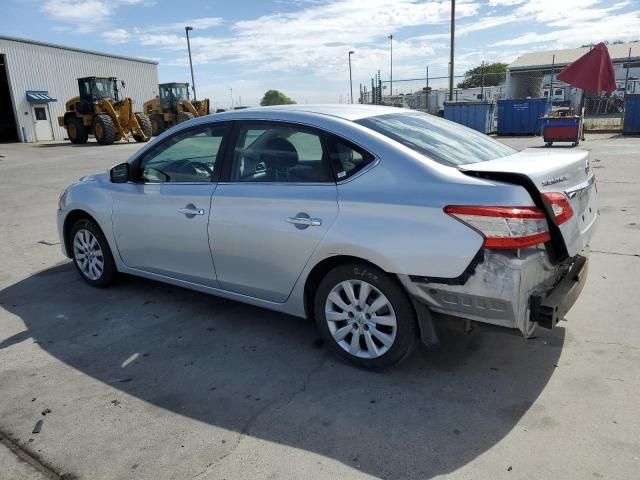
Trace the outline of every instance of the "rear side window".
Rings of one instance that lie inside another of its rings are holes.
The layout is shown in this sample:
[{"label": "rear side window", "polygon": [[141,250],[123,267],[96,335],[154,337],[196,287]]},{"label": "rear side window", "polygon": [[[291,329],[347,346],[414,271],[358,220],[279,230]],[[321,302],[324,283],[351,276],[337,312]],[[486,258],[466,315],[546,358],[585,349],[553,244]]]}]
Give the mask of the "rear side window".
[{"label": "rear side window", "polygon": [[440,163],[450,166],[457,166],[491,160],[515,154],[517,151],[495,140],[484,134],[456,123],[423,113],[396,113],[360,119],[355,122],[388,137]]},{"label": "rear side window", "polygon": [[373,155],[348,141],[332,135],[327,135],[327,141],[331,162],[336,173],[336,177],[338,181],[346,179],[361,170],[367,165],[374,161]]},{"label": "rear side window", "polygon": [[234,152],[230,179],[234,182],[316,183],[334,182],[323,148],[321,134],[292,124],[268,123],[254,124],[247,122],[239,127],[237,144]]}]

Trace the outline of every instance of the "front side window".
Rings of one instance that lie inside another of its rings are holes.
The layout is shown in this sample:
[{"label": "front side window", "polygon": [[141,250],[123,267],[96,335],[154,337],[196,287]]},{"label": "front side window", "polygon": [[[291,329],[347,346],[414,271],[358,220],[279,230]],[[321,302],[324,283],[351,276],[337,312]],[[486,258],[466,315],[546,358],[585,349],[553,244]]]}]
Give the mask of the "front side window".
[{"label": "front side window", "polygon": [[228,130],[228,126],[215,126],[200,127],[177,133],[144,155],[139,165],[139,180],[145,182],[185,182],[190,183],[209,182],[213,181],[217,163],[221,161],[223,140]]},{"label": "front side window", "polygon": [[276,124],[245,124],[239,129],[237,143],[234,153],[231,174],[231,181],[238,182],[270,182],[303,183],[332,182],[333,178],[328,167],[328,160],[323,148],[321,136],[314,132],[301,127]]},{"label": "front side window", "polygon": [[456,123],[432,115],[421,113],[395,113],[361,119],[355,122],[388,137],[442,164],[450,166],[457,166],[491,160],[515,154],[516,150],[501,143],[484,134]]}]

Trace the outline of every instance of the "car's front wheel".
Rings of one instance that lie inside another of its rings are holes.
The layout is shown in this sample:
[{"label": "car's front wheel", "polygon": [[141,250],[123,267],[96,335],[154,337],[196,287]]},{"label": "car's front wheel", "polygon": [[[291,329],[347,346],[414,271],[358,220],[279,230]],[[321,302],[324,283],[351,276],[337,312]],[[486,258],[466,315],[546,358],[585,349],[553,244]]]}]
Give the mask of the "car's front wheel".
[{"label": "car's front wheel", "polygon": [[395,279],[381,270],[370,265],[355,263],[336,267],[325,276],[318,288],[315,301],[315,315],[317,323],[325,339],[338,354],[352,363],[369,368],[386,368],[394,366],[408,356],[417,339],[417,323],[415,311],[411,302],[402,288]]},{"label": "car's front wheel", "polygon": [[115,279],[117,271],[113,257],[107,241],[99,226],[94,221],[87,219],[80,219],[73,226],[70,233],[70,241],[72,249],[73,261],[77,270],[85,281],[93,286],[102,288],[110,285]]}]

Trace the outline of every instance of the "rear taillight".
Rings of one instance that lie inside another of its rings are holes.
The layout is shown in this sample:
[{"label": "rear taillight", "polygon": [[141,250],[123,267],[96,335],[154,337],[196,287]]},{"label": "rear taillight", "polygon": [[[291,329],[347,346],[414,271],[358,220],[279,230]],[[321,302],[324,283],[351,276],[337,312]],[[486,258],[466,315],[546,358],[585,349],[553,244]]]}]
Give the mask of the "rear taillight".
[{"label": "rear taillight", "polygon": [[515,249],[533,246],[544,243],[550,240],[547,222],[543,211],[535,207],[507,207],[485,206],[446,206],[444,211],[482,234],[485,240],[483,246],[490,249]]},{"label": "rear taillight", "polygon": [[570,219],[573,215],[573,210],[565,194],[558,192],[542,193],[542,195],[548,202],[552,209],[555,217],[556,223],[559,225],[564,223]]}]

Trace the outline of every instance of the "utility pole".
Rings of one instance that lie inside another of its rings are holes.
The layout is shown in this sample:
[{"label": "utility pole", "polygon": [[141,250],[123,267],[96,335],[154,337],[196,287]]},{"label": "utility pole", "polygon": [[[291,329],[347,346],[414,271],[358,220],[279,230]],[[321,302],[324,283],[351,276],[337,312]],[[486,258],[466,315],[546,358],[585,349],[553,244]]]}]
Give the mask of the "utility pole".
[{"label": "utility pole", "polygon": [[429,69],[427,65],[426,70],[426,89],[425,94],[426,92],[425,99],[425,113],[428,113],[429,89]]},{"label": "utility pole", "polygon": [[552,60],[552,66],[550,80],[550,84],[548,100],[552,108],[553,104],[553,85],[555,66],[555,55],[553,55]]},{"label": "utility pole", "polygon": [[375,94],[374,80],[375,79],[371,78],[371,104],[375,104],[376,103],[375,98],[374,100]]},{"label": "utility pole", "polygon": [[354,54],[354,51],[349,51],[348,54],[349,65],[349,69],[350,87],[351,103],[353,103],[353,93],[352,76],[351,57],[352,54]]},{"label": "utility pole", "polygon": [[626,68],[625,81],[624,93],[625,97],[626,98],[629,76],[630,61],[631,55],[631,48],[630,46],[629,50]]},{"label": "utility pole", "polygon": [[[391,34],[387,37],[390,39],[390,95],[393,96],[393,34]],[[393,104],[393,99],[392,102]]]},{"label": "utility pole", "polygon": [[454,75],[454,61],[455,39],[455,0],[451,0],[451,20],[450,37],[451,35],[450,44],[450,67],[449,90],[449,100],[453,101]]},{"label": "utility pole", "polygon": [[484,101],[484,93],[485,75],[484,68],[485,64],[484,60],[483,60],[481,68],[481,100]]},{"label": "utility pole", "polygon": [[231,106],[231,110],[235,109],[234,108],[233,90],[231,87],[230,90]]},{"label": "utility pole", "polygon": [[185,29],[188,47],[189,60],[192,83],[193,99],[195,102],[196,98],[196,93],[194,77],[191,52],[190,46],[189,31],[193,31],[193,27],[189,26],[185,26]]}]

